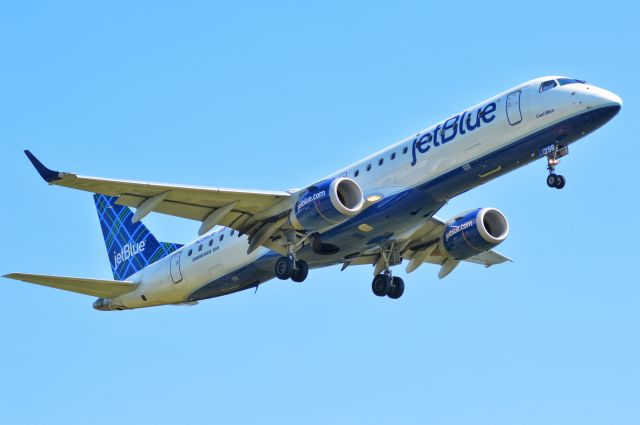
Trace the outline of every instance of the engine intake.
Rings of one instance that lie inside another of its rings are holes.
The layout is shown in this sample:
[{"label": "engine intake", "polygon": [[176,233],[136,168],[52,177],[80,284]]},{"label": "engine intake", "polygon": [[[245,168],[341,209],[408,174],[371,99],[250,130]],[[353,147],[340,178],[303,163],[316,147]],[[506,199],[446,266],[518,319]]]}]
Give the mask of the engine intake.
[{"label": "engine intake", "polygon": [[498,210],[494,208],[483,208],[473,210],[456,217],[448,222],[441,240],[440,248],[451,257],[458,260],[462,260],[491,249],[498,245],[506,239],[509,231],[509,226],[506,217]]},{"label": "engine intake", "polygon": [[294,227],[300,230],[317,231],[324,231],[342,223],[361,212],[364,206],[364,196],[360,187],[354,180],[344,177],[332,179],[327,179],[308,188],[301,194],[295,207],[291,212],[290,219]]}]

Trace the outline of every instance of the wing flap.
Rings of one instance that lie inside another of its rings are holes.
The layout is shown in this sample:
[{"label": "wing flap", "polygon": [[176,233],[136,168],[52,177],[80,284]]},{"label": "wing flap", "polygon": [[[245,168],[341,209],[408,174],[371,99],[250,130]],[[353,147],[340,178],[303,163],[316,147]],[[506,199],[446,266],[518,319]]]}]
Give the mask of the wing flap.
[{"label": "wing flap", "polygon": [[489,267],[495,265],[507,262],[513,262],[512,259],[492,250],[490,250],[476,255],[465,260],[472,263],[484,265],[485,267]]},{"label": "wing flap", "polygon": [[7,278],[63,290],[104,298],[113,298],[125,294],[134,290],[138,287],[138,284],[128,281],[117,281],[96,279],[92,279],[69,277],[19,273],[14,273],[3,276]]}]

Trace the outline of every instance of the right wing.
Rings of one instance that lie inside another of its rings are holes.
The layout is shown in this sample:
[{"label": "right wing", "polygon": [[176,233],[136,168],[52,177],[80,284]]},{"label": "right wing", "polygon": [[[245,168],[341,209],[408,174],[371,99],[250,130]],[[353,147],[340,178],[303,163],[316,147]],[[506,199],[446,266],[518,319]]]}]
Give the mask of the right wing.
[{"label": "right wing", "polygon": [[128,281],[119,281],[66,277],[31,274],[15,273],[3,276],[6,278],[22,281],[78,293],[105,298],[114,298],[132,291],[138,287],[138,284]]},{"label": "right wing", "polygon": [[289,192],[279,191],[266,191],[231,189],[212,187],[192,186],[111,179],[84,176],[51,170],[45,166],[27,149],[25,153],[43,179],[50,184],[101,194],[118,197],[116,204],[137,208],[133,220],[138,221],[151,212],[156,212],[203,222],[198,233],[202,235],[217,225],[233,228],[241,233],[254,234],[284,217],[296,201]]},{"label": "right wing", "polygon": [[[454,270],[461,261],[483,265],[488,267],[506,262],[511,262],[511,259],[493,250],[482,252],[464,260],[457,260],[450,258],[444,253],[440,252],[439,242],[446,226],[445,222],[434,216],[407,235],[400,236],[392,241],[398,248],[399,258],[395,258],[396,264],[403,260],[408,260],[409,262],[406,268],[406,273],[411,273],[423,264],[428,263],[441,266],[438,276],[441,280]],[[343,264],[343,270],[350,265],[375,265],[374,276],[382,271],[384,264],[384,260],[379,247],[365,252],[361,255]]]}]

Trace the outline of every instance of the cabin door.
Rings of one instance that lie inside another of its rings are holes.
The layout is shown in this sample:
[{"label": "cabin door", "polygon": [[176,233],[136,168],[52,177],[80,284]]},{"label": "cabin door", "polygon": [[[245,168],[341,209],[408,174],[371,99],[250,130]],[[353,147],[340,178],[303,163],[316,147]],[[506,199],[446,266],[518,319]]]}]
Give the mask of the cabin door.
[{"label": "cabin door", "polygon": [[508,94],[506,101],[506,112],[509,124],[510,126],[516,125],[522,122],[521,101],[521,91],[519,90]]}]

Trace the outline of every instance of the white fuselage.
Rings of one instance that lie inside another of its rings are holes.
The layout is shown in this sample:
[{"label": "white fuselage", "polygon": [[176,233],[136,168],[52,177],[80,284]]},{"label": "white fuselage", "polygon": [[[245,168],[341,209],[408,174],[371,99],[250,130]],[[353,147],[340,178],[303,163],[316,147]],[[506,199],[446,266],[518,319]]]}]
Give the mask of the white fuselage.
[{"label": "white fuselage", "polygon": [[[366,196],[379,195],[384,197],[427,184],[457,169],[466,170],[470,163],[500,150],[535,133],[591,110],[621,103],[621,99],[612,93],[588,84],[557,85],[553,89],[541,92],[541,83],[559,77],[543,77],[522,84],[467,109],[332,174],[328,178],[347,176],[357,181]],[[214,230],[131,276],[130,280],[141,283],[135,291],[111,300],[111,306],[133,308],[188,302],[193,292],[225,276],[230,278],[221,295],[241,289],[233,286],[233,273],[251,264],[271,251],[263,247],[247,255],[248,238],[226,228]],[[476,186],[501,174],[501,166],[477,172],[477,178],[471,185]],[[435,193],[443,202],[469,188],[461,187],[445,193]]]}]

